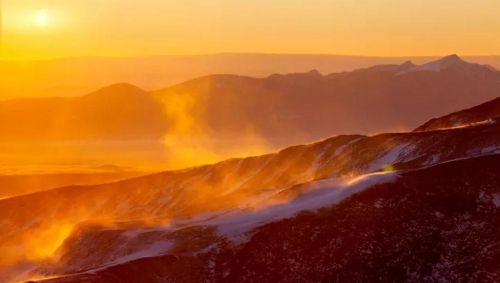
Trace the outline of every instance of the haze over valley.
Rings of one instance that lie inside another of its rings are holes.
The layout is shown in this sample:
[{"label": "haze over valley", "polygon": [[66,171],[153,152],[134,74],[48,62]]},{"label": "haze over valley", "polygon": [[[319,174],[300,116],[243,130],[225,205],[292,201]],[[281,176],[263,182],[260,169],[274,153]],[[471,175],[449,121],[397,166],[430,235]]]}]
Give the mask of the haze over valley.
[{"label": "haze over valley", "polygon": [[403,1],[399,0],[270,0],[262,1],[140,0],[0,0],[0,283],[233,283],[402,282],[407,283],[500,282],[500,39],[498,35],[500,3],[496,0]]},{"label": "haze over valley", "polygon": [[[45,166],[69,173],[81,172],[83,167],[111,164],[132,168],[138,171],[154,171],[180,168],[216,162],[231,157],[239,157],[272,152],[284,147],[302,143],[308,143],[334,135],[408,131],[418,126],[421,121],[444,113],[471,106],[496,97],[500,89],[500,74],[491,66],[468,62],[454,54],[418,65],[409,61],[392,64],[377,65],[348,72],[322,74],[317,70],[286,74],[275,74],[262,78],[234,75],[207,75],[164,88],[148,91],[127,83],[114,84],[82,96],[62,97],[20,98],[0,101],[0,143],[2,159],[9,162],[3,169],[17,174],[35,173]],[[36,166],[26,166],[27,159]]]}]

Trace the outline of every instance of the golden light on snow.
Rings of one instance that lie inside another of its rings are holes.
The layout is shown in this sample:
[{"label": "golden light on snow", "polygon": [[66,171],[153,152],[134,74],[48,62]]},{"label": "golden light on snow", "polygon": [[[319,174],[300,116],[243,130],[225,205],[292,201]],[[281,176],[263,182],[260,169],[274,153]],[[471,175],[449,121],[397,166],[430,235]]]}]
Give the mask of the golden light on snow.
[{"label": "golden light on snow", "polygon": [[387,165],[385,165],[382,169],[383,172],[393,172],[395,171],[395,167],[393,165],[389,164]]}]

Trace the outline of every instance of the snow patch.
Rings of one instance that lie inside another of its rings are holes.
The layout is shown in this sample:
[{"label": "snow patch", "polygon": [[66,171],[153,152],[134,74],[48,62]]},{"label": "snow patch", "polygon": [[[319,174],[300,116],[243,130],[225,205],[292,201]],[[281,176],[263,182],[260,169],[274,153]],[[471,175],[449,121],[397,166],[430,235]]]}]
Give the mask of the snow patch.
[{"label": "snow patch", "polygon": [[311,176],[318,172],[321,167],[326,164],[333,159],[339,156],[344,153],[344,152],[347,147],[353,145],[365,137],[359,137],[337,147],[333,153],[333,154],[329,155],[325,161],[325,155],[327,151],[326,149],[323,149],[321,153],[317,155],[315,159],[310,166],[308,174]]},{"label": "snow patch", "polygon": [[460,121],[456,122],[453,123],[454,126],[447,127],[443,127],[435,129],[436,130],[450,130],[463,128],[474,127],[484,125],[488,125],[495,124],[496,122],[496,120],[491,118],[486,120],[476,122],[464,123]]},{"label": "snow patch", "polygon": [[495,193],[493,194],[492,195],[492,201],[493,203],[497,208],[500,207],[500,193]]},{"label": "snow patch", "polygon": [[451,66],[468,64],[459,57],[456,55],[451,55],[442,58],[438,60],[434,61],[428,63],[404,70],[396,74],[397,75],[401,75],[414,72],[420,72],[424,71],[431,72],[439,72]]},{"label": "snow patch", "polygon": [[144,258],[156,257],[167,253],[169,249],[173,247],[173,242],[163,239],[163,240],[155,242],[146,247],[127,255],[119,257],[108,263],[97,268],[84,272],[82,273],[91,273],[106,269],[106,268],[126,263],[135,260],[139,259]]},{"label": "snow patch", "polygon": [[306,192],[286,204],[279,204],[258,211],[232,212],[205,223],[207,225],[213,225],[217,227],[220,233],[229,237],[237,236],[258,226],[279,220],[292,217],[301,211],[310,211],[329,206],[339,203],[352,195],[362,191],[367,188],[379,184],[392,182],[397,178],[398,174],[394,172],[390,173],[386,172],[380,172],[360,176],[354,179],[343,181],[336,179],[328,179],[316,181],[307,184]]},{"label": "snow patch", "polygon": [[490,154],[500,152],[500,146],[495,145],[491,145],[493,146],[484,147],[480,149],[480,153],[483,154]]},{"label": "snow patch", "polygon": [[471,150],[470,150],[466,153],[471,157],[476,157],[480,156],[496,154],[496,153],[500,153],[500,145],[491,145],[487,146],[481,147]]},{"label": "snow patch", "polygon": [[431,156],[426,160],[427,161],[422,164],[424,165],[431,165],[435,164],[439,162],[440,159],[441,161],[441,154],[435,154]]},{"label": "snow patch", "polygon": [[370,163],[367,167],[368,172],[377,170],[389,165],[393,165],[398,161],[402,161],[405,157],[412,153],[415,148],[415,145],[403,144],[395,146],[381,155],[381,156]]}]

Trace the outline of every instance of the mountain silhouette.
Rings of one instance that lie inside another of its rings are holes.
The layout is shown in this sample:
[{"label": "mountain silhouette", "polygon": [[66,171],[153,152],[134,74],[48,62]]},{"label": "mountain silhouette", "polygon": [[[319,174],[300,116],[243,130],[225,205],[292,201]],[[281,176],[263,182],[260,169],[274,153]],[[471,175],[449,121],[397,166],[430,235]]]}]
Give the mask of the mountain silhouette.
[{"label": "mountain silhouette", "polygon": [[128,84],[116,84],[81,97],[67,98],[42,98],[18,99],[0,102],[0,129],[3,133],[0,141],[16,141],[53,140],[57,141],[66,140],[80,141],[91,140],[136,140],[159,139],[166,126],[164,122],[162,108],[151,97],[147,92]]}]

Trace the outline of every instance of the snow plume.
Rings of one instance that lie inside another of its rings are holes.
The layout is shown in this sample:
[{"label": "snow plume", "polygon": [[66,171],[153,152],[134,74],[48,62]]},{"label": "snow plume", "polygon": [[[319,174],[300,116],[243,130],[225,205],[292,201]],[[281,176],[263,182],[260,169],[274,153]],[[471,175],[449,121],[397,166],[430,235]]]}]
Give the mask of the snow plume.
[{"label": "snow plume", "polygon": [[292,217],[301,211],[313,210],[334,205],[339,203],[351,196],[377,184],[389,183],[395,181],[398,176],[398,172],[378,172],[365,175],[362,175],[352,179],[343,180],[335,179],[328,179],[315,181],[305,184],[301,189],[302,192],[294,199],[266,207],[255,211],[249,210],[230,213],[217,217],[213,218],[205,224],[210,225],[216,225],[221,233],[230,237],[237,236],[255,227],[278,220]]}]

